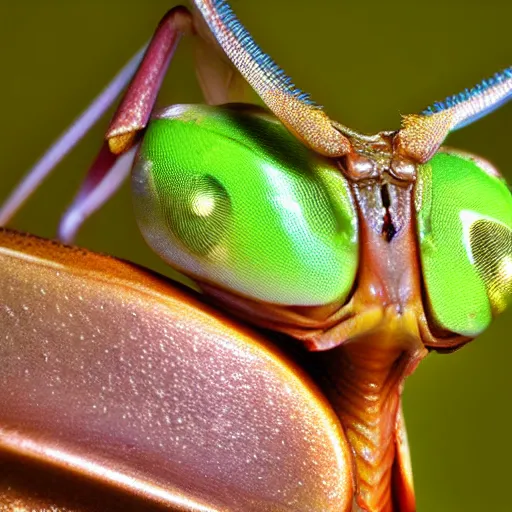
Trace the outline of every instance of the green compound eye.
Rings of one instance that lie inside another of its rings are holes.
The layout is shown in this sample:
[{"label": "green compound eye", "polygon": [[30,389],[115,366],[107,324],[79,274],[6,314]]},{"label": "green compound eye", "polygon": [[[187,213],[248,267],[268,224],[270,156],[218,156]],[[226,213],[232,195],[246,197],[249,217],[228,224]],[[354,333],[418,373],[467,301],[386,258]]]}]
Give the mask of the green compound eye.
[{"label": "green compound eye", "polygon": [[462,335],[476,336],[488,326],[493,316],[504,310],[512,298],[512,196],[504,182],[473,158],[456,153],[440,152],[419,169],[419,176],[415,191],[415,200],[423,275],[431,313],[436,321],[442,328]]},{"label": "green compound eye", "polygon": [[190,276],[251,298],[283,305],[322,305],[347,298],[354,283],[358,262],[357,216],[347,181],[330,161],[308,150],[277,121],[266,112],[230,107],[200,106],[172,106],[149,123],[133,173],[134,203],[139,226],[147,242],[169,264]]}]

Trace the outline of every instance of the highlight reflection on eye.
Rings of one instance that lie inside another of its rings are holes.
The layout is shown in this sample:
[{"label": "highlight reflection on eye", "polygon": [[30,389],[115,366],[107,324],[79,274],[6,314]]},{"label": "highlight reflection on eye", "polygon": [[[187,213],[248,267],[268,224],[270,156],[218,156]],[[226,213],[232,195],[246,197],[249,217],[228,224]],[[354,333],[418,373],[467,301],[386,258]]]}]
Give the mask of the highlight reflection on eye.
[{"label": "highlight reflection on eye", "polygon": [[136,192],[134,204],[140,228],[149,245],[167,262],[191,277],[250,298],[276,304],[301,306],[329,304],[347,297],[354,283],[358,264],[357,216],[349,184],[333,162],[309,150],[272,116],[225,107],[201,106],[179,106],[165,111],[165,116],[153,119],[147,128],[132,175]]},{"label": "highlight reflection on eye", "polygon": [[496,172],[490,172],[489,167],[479,168],[479,160],[457,152],[446,151],[439,153],[419,169],[418,183],[415,188],[415,202],[422,269],[430,313],[439,326],[449,331],[468,336],[475,336],[486,328],[494,315],[502,311],[512,299],[512,195]]},{"label": "highlight reflection on eye", "polygon": [[213,194],[207,193],[199,193],[192,199],[192,203],[191,207],[194,214],[200,217],[206,217],[210,216],[214,212],[215,206],[215,198]]},{"label": "highlight reflection on eye", "polygon": [[506,307],[512,296],[512,230],[500,223],[484,220],[480,220],[473,223],[470,229],[471,246],[475,261],[475,265],[486,286],[491,304],[495,313],[501,313]]},{"label": "highlight reflection on eye", "polygon": [[222,243],[229,228],[231,213],[231,202],[226,190],[213,176],[190,173],[183,173],[183,176],[176,180],[163,180],[162,186],[157,189],[167,226],[176,239],[194,254],[207,257],[214,247]]}]

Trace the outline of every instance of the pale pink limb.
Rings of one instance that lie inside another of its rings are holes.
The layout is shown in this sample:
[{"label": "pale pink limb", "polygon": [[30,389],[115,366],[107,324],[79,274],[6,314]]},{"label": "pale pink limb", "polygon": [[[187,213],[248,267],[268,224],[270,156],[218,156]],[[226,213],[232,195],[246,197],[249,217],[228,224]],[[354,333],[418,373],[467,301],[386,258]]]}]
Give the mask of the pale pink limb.
[{"label": "pale pink limb", "polygon": [[185,7],[177,7],[170,10],[160,22],[146,50],[139,53],[119,74],[111,84],[48,152],[16,191],[6,206],[6,222],[46,175],[79,140],[110,105],[124,86],[128,86],[106,134],[106,141],[97,158],[89,170],[78,194],[61,221],[59,235],[63,241],[71,242],[84,221],[116,191],[129,171],[129,164],[133,159],[133,152],[123,158],[118,157],[132,148],[149,121],[160,87],[181,35],[190,34],[197,36],[199,50],[196,60],[201,87],[207,99],[213,95],[226,101],[239,101],[245,98],[245,85],[239,73],[229,62],[206,27],[200,15],[193,19],[191,14]]},{"label": "pale pink limb", "polygon": [[182,33],[196,32],[192,29],[193,22],[190,14],[185,8],[177,7],[168,12],[160,22],[140,64],[112,120],[106,136],[106,140],[98,156],[88,172],[80,190],[72,204],[62,218],[59,228],[59,239],[70,244],[76,236],[79,229],[88,217],[103,205],[118,189],[128,174],[134,157],[134,150],[129,149],[135,144],[139,134],[143,131],[148,122],[164,77]]},{"label": "pale pink limb", "polygon": [[79,191],[70,207],[62,217],[59,228],[58,235],[63,242],[72,243],[84,221],[104,204],[119,188],[130,171],[135,152],[134,146],[139,134],[146,126],[154,106],[164,76],[182,33],[190,30],[191,22],[190,14],[185,8],[177,7],[168,12],[160,22],[112,120],[106,135],[106,139],[96,159],[90,168]]},{"label": "pale pink limb", "polygon": [[144,55],[145,51],[145,46],[128,62],[93,102],[75,121],[50,148],[29,172],[8,198],[0,209],[0,226],[7,224],[46,177],[83,137],[113,103],[125,86],[129,83]]},{"label": "pale pink limb", "polygon": [[79,229],[87,218],[97,210],[116,192],[130,172],[138,145],[134,146],[130,150],[119,156],[111,154],[106,142],[89,172],[87,178],[72,204],[61,218],[57,237],[63,242],[69,244],[73,242]]},{"label": "pale pink limb", "polygon": [[191,13],[185,7],[176,7],[169,11],[160,22],[150,43],[146,53],[115,114],[107,131],[106,137],[111,153],[119,154],[129,149],[134,143],[137,133],[145,128],[149,119],[164,77],[180,38],[183,33],[190,33],[192,25]]}]

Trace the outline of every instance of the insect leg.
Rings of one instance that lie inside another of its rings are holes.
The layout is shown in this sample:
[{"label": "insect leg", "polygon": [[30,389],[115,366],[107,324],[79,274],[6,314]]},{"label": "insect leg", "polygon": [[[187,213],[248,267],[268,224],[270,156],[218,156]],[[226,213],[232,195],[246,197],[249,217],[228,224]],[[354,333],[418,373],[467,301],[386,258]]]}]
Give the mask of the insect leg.
[{"label": "insect leg", "polygon": [[29,171],[21,182],[0,208],[0,226],[6,225],[43,181],[59,163],[74,147],[114,102],[122,90],[131,79],[144,55],[145,49],[144,47],[126,64],[110,83],[75,121],[49,149],[37,163]]},{"label": "insect leg", "polygon": [[80,189],[72,203],[61,218],[58,231],[58,238],[65,243],[72,243],[80,227],[87,218],[98,209],[116,192],[130,172],[137,149],[137,145],[121,155],[115,155],[111,153],[106,142],[105,142]]},{"label": "insect leg", "polygon": [[191,15],[184,7],[178,7],[169,11],[160,22],[139,66],[130,83],[110,124],[105,141],[97,157],[90,168],[82,185],[71,205],[61,219],[58,234],[61,240],[68,243],[72,242],[84,221],[107,201],[117,190],[129,173],[134,157],[138,136],[146,126],[153,108],[165,74],[181,36],[191,30]]}]

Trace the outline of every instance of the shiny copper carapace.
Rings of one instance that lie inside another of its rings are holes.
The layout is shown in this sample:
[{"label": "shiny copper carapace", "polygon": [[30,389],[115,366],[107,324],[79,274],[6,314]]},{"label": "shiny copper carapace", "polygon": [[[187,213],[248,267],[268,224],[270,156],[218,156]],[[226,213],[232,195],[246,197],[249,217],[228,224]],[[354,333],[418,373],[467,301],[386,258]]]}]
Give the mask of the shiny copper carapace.
[{"label": "shiny copper carapace", "polygon": [[255,510],[339,511],[350,506],[354,479],[350,451],[336,414],[308,376],[262,336],[238,324],[200,302],[196,296],[134,265],[9,231],[0,231],[0,361],[0,510],[45,510],[86,512],[112,510],[146,510],[192,510],[196,511]]}]

